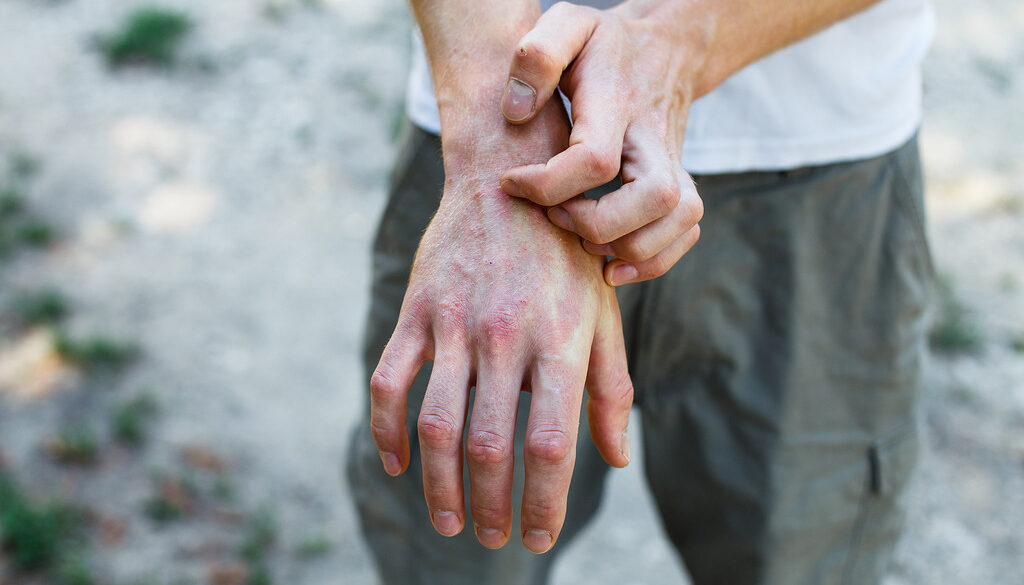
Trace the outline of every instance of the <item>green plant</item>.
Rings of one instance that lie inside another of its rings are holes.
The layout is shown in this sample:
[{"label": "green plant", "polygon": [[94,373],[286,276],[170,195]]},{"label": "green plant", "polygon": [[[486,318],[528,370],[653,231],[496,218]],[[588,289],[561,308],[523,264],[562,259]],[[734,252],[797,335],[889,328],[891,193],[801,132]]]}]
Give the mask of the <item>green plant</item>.
[{"label": "green plant", "polygon": [[109,65],[114,67],[134,63],[143,63],[161,66],[169,66],[174,64],[180,43],[193,26],[192,20],[185,14],[178,11],[152,6],[138,8],[129,14],[116,31],[100,37],[98,43],[100,49]]},{"label": "green plant", "polygon": [[37,247],[43,247],[49,245],[54,241],[55,237],[54,231],[49,225],[42,221],[34,218],[30,218],[21,222],[12,229],[12,240],[17,244],[22,244]]},{"label": "green plant", "polygon": [[323,557],[329,553],[333,545],[331,541],[325,536],[321,534],[309,537],[304,540],[296,547],[295,552],[296,556],[308,560]]},{"label": "green plant", "polygon": [[139,445],[145,438],[145,424],[156,411],[156,401],[150,394],[143,394],[117,406],[112,413],[111,427],[114,438],[119,442],[132,445]]},{"label": "green plant", "polygon": [[277,526],[273,517],[268,511],[262,511],[250,519],[246,531],[239,549],[240,556],[250,564],[256,564],[261,562],[265,554],[273,544],[276,538]]},{"label": "green plant", "polygon": [[94,433],[89,427],[81,426],[64,431],[47,441],[45,448],[48,455],[54,460],[62,463],[77,464],[89,464],[96,461],[98,453],[98,444]]},{"label": "green plant", "polygon": [[940,352],[950,354],[974,352],[980,348],[982,338],[978,327],[971,317],[969,313],[956,296],[951,279],[944,277],[939,279],[939,313],[937,322],[933,324],[929,337],[929,341],[932,348]]},{"label": "green plant", "polygon": [[30,292],[24,292],[16,296],[12,302],[12,309],[15,316],[20,322],[27,325],[50,324],[57,323],[67,315],[68,311],[67,304],[62,294],[54,289],[44,289]]},{"label": "green plant", "polygon": [[222,476],[218,476],[214,481],[212,492],[213,497],[220,502],[225,503],[229,503],[235,500],[236,494],[235,488],[231,481]]},{"label": "green plant", "polygon": [[15,569],[21,571],[34,571],[50,569],[59,564],[78,542],[78,534],[81,530],[82,516],[70,506],[62,503],[37,504],[31,501],[15,483],[8,473],[0,471],[0,546]]},{"label": "green plant", "polygon": [[23,196],[18,189],[12,186],[7,186],[0,189],[0,220],[6,219],[22,212],[25,206]]},{"label": "green plant", "polygon": [[1024,354],[1024,332],[1019,332],[1012,336],[1009,341],[1009,347],[1015,352]]},{"label": "green plant", "polygon": [[106,368],[115,368],[124,366],[137,357],[138,349],[135,344],[117,341],[102,335],[94,335],[81,339],[74,339],[65,332],[61,331],[56,334],[54,341],[55,351],[64,359],[85,369]]},{"label": "green plant", "polygon": [[22,180],[26,180],[35,176],[39,171],[42,165],[40,159],[25,152],[15,152],[9,158],[10,172],[15,179]]},{"label": "green plant", "polygon": [[261,563],[250,567],[249,575],[246,581],[246,585],[271,585],[273,581],[268,567],[265,564]]},{"label": "green plant", "polygon": [[57,568],[56,573],[57,581],[63,585],[94,585],[95,581],[92,568],[87,557],[84,553],[79,551],[65,555]]},{"label": "green plant", "polygon": [[149,519],[159,524],[163,524],[180,519],[192,512],[195,502],[196,489],[192,482],[186,478],[176,478],[160,475],[154,477],[154,495],[145,502],[143,511]]}]

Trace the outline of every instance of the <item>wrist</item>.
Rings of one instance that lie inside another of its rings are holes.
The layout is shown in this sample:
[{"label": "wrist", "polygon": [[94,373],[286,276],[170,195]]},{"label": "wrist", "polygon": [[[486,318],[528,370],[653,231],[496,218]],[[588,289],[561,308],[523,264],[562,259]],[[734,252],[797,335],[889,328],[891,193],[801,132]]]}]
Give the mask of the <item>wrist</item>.
[{"label": "wrist", "polygon": [[500,113],[500,102],[504,79],[498,84],[492,84],[484,98],[472,104],[450,104],[441,110],[442,130],[441,134],[443,159],[447,177],[482,182],[500,193],[499,176],[509,168],[528,164],[543,163],[567,147],[569,131],[568,119],[559,99],[549,100],[530,124],[522,125],[509,124]]},{"label": "wrist", "polygon": [[645,28],[649,34],[657,38],[663,55],[672,55],[674,62],[675,86],[682,88],[687,103],[705,95],[719,85],[727,76],[729,57],[714,49],[720,31],[725,2],[709,2],[702,0],[629,0],[612,9],[622,17],[635,22]]}]

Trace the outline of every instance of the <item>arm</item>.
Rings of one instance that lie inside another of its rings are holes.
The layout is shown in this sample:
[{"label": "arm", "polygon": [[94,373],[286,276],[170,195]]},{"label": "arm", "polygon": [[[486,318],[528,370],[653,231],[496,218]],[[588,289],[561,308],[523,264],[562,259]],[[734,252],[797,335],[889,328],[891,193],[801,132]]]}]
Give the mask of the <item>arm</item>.
[{"label": "arm", "polygon": [[[584,251],[575,235],[551,225],[539,205],[501,193],[499,177],[504,168],[546,160],[567,146],[568,122],[559,102],[539,106],[533,125],[509,126],[498,112],[511,48],[540,13],[535,1],[466,0],[413,1],[431,63],[442,121],[442,142],[446,179],[441,202],[418,247],[399,321],[371,380],[371,426],[386,472],[396,476],[409,466],[409,442],[405,426],[408,389],[423,361],[434,360],[418,423],[425,497],[434,527],[448,537],[464,528],[463,453],[468,457],[471,508],[479,541],[496,549],[507,542],[511,528],[512,451],[517,404],[521,389],[533,391],[524,449],[526,474],[520,527],[525,545],[536,553],[551,548],[562,525],[573,464],[584,383],[591,397],[587,407],[596,446],[610,464],[623,467],[630,457],[624,434],[632,398],[615,292],[602,281],[601,261]],[[466,442],[462,445],[470,386],[477,387]]]},{"label": "arm", "polygon": [[[605,11],[563,3],[553,6],[517,44],[509,76],[517,93],[506,95],[501,107],[508,121],[521,124],[531,120],[537,107],[543,107],[558,85],[570,97],[574,122],[568,148],[546,162],[512,168],[501,177],[504,191],[548,206],[551,221],[584,237],[586,249],[595,254],[617,257],[605,267],[605,280],[615,285],[655,278],[665,272],[697,241],[703,207],[690,178],[680,166],[680,155],[689,107],[692,101],[710,92],[736,71],[776,50],[808,36],[867,7],[878,0],[761,0],[631,0]],[[624,187],[595,202],[577,194],[607,182],[621,172]],[[536,99],[512,99],[518,95],[536,95]]]}]

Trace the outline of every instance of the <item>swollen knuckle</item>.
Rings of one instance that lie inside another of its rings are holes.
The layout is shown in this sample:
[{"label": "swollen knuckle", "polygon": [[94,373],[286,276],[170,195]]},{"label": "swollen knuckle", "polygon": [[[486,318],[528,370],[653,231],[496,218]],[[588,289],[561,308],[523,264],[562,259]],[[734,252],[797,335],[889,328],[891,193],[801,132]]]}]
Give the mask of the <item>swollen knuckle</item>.
[{"label": "swollen knuckle", "polygon": [[488,343],[489,347],[501,351],[514,344],[521,329],[520,315],[512,307],[502,306],[490,310],[483,322],[483,334]]},{"label": "swollen knuckle", "polygon": [[417,423],[417,427],[421,442],[433,446],[444,446],[457,442],[459,434],[458,427],[454,417],[449,413],[440,409],[424,409],[420,414]]},{"label": "swollen knuckle", "polygon": [[474,463],[485,466],[498,464],[507,461],[511,456],[511,442],[509,438],[493,431],[481,430],[472,430],[467,439],[466,449],[467,455]]},{"label": "swollen knuckle", "polygon": [[526,439],[525,450],[527,458],[544,463],[555,464],[563,462],[572,455],[573,445],[568,433],[561,429],[552,428],[533,431]]},{"label": "swollen knuckle", "polygon": [[448,336],[464,329],[468,318],[469,311],[467,302],[460,298],[450,298],[437,303],[437,318],[441,328]]}]

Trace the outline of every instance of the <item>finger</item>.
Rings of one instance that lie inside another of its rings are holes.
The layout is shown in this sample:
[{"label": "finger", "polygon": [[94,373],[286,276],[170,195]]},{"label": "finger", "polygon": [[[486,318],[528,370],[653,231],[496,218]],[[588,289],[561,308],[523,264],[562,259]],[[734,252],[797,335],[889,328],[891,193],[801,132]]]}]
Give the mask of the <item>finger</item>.
[{"label": "finger", "polygon": [[541,205],[550,206],[564,202],[586,191],[608,183],[619,174],[623,151],[623,141],[629,117],[619,83],[610,77],[608,72],[596,69],[591,61],[578,65],[581,69],[573,75],[581,78],[572,95],[572,110],[573,124],[567,149],[557,154],[545,163],[528,165],[512,168],[502,175],[501,188],[509,195],[527,198]]},{"label": "finger", "polygon": [[652,258],[643,262],[633,263],[617,259],[613,260],[605,265],[604,272],[605,279],[608,284],[615,286],[654,279],[663,275],[677,263],[683,255],[693,247],[699,239],[700,233],[700,225],[696,225],[681,237]]},{"label": "finger", "polygon": [[521,515],[521,526],[523,542],[527,549],[539,554],[549,550],[557,539],[565,518],[567,496],[575,460],[575,450],[585,374],[585,368],[555,358],[535,365],[532,377],[532,399],[524,446],[525,469],[526,473]]},{"label": "finger", "polygon": [[[585,238],[583,247],[592,254],[610,256],[632,263],[640,263],[651,259],[670,246],[693,228],[702,217],[703,206],[690,181],[682,190],[685,194],[667,216],[658,219],[607,244],[597,244]],[[642,181],[634,181],[631,185]]]},{"label": "finger", "polygon": [[680,197],[679,189],[673,180],[661,180],[645,177],[622,185],[619,189],[596,200],[580,196],[548,210],[548,218],[556,225],[579,235],[586,240],[598,244],[609,243],[667,216],[677,207]]},{"label": "finger", "polygon": [[[570,200],[559,206],[548,210],[549,219],[558,226],[576,233],[586,240],[596,244],[606,244],[642,228],[668,215],[678,208],[683,198],[681,193],[685,188],[693,192],[693,198],[699,202],[692,181],[681,168],[677,158],[666,145],[664,138],[641,122],[632,124],[624,132],[621,150],[623,184],[619,189],[596,200],[579,197]],[[651,255],[658,251],[674,238],[670,238],[659,247],[653,249]]]},{"label": "finger", "polygon": [[522,379],[522,374],[506,364],[500,364],[498,360],[480,360],[476,389],[466,445],[470,478],[470,495],[471,513],[477,538],[486,547],[494,549],[504,546],[509,538],[513,514],[511,495],[513,478],[515,422]]},{"label": "finger", "polygon": [[629,375],[620,314],[617,302],[611,295],[610,307],[606,307],[594,337],[586,383],[588,395],[587,412],[592,440],[606,462],[614,467],[625,467],[630,461],[630,448],[627,430],[633,399],[633,386]]},{"label": "finger", "polygon": [[388,343],[370,380],[370,427],[385,470],[391,476],[400,475],[407,467],[410,455],[408,432],[406,425],[408,390],[420,368],[428,356],[429,344],[423,332],[423,328],[416,324],[414,317],[403,315],[394,333]]},{"label": "finger", "polygon": [[417,424],[422,462],[424,493],[428,509],[435,529],[444,536],[453,536],[461,531],[464,524],[464,510],[462,444],[462,434],[466,415],[470,369],[470,360],[467,351],[449,346],[440,350],[435,358],[433,367],[419,415]]},{"label": "finger", "polygon": [[539,18],[536,24],[519,42],[510,67],[509,75],[501,105],[503,114],[509,122],[518,124],[525,123],[532,119],[554,93],[563,72],[584,47],[598,21],[598,10],[565,3],[560,3],[553,6]]}]

